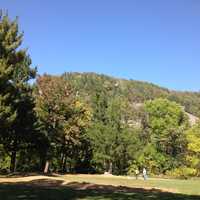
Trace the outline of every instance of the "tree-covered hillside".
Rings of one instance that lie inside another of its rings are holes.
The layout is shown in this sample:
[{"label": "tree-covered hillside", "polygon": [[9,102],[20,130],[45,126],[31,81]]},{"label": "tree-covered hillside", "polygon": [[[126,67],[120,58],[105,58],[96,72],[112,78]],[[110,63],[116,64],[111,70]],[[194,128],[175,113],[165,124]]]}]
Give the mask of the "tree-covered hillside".
[{"label": "tree-covered hillside", "polygon": [[106,75],[91,73],[66,73],[63,75],[65,79],[69,81],[82,96],[86,96],[91,97],[96,91],[102,89],[107,91],[108,95],[114,94],[122,97],[128,100],[129,102],[134,104],[143,103],[147,100],[152,100],[158,98],[166,98],[170,100],[178,103],[184,107],[185,111],[195,116],[200,117],[200,92],[189,92],[173,91],[156,85],[151,83],[139,81],[114,78]]}]

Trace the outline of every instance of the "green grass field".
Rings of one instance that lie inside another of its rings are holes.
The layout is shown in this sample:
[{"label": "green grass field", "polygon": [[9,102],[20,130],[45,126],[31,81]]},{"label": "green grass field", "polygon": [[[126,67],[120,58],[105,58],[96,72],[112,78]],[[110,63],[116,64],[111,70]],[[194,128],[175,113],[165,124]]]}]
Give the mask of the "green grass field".
[{"label": "green grass field", "polygon": [[149,179],[148,181],[129,179],[126,177],[106,176],[96,175],[64,175],[62,176],[55,176],[51,177],[43,176],[36,176],[20,178],[0,178],[0,200],[14,200],[19,199],[23,200],[27,199],[36,200],[89,200],[93,199],[96,200],[159,200],[200,200],[200,180],[183,180],[161,179]]}]

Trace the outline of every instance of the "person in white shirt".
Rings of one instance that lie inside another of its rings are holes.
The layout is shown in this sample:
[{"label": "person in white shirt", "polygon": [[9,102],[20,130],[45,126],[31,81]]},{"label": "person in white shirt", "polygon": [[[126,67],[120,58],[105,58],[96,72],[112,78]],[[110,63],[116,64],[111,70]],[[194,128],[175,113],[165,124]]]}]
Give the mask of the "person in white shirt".
[{"label": "person in white shirt", "polygon": [[147,180],[147,172],[145,168],[143,168],[143,176],[144,180]]}]

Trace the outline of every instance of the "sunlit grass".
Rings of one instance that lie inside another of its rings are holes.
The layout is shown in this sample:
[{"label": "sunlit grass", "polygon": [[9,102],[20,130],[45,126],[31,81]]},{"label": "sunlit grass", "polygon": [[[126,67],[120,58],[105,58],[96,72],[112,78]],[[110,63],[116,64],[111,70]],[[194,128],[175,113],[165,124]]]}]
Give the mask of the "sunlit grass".
[{"label": "sunlit grass", "polygon": [[150,179],[146,181],[142,180],[136,180],[133,178],[112,176],[94,175],[62,175],[64,176],[50,177],[45,176],[21,178],[0,178],[0,200],[28,199],[37,200],[47,200],[45,199],[54,200],[111,200],[162,200],[200,200],[200,180],[184,180],[162,179]]}]

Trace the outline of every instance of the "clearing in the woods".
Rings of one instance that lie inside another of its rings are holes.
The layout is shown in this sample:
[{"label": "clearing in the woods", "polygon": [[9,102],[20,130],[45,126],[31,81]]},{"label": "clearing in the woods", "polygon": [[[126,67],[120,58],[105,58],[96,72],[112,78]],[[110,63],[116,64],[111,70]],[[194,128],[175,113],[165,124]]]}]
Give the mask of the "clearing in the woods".
[{"label": "clearing in the woods", "polygon": [[116,176],[94,175],[54,175],[50,176],[46,176],[8,177],[0,177],[0,200],[14,200],[19,199],[23,200],[27,199],[34,200],[46,200],[44,199],[53,200],[92,200],[90,199],[99,200],[173,200],[200,200],[200,180],[189,180],[157,179],[150,179],[147,181],[141,180],[143,179],[136,180],[132,178]]}]

